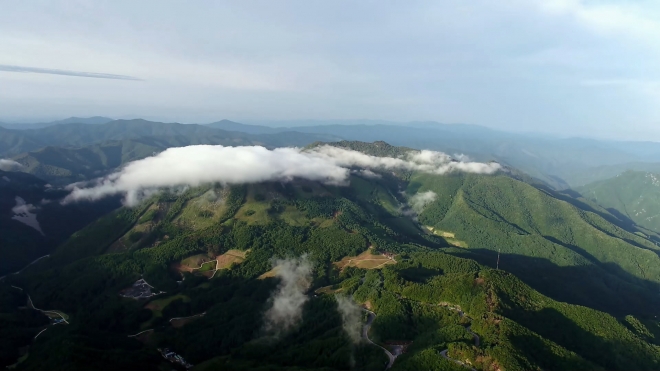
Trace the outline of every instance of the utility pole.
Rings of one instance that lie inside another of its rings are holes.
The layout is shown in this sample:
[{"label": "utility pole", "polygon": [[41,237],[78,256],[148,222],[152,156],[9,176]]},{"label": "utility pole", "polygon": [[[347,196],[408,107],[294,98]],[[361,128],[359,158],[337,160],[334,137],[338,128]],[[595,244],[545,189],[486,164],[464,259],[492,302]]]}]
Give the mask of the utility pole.
[{"label": "utility pole", "polygon": [[495,269],[499,270],[499,266],[500,254],[500,249],[498,249],[497,263],[496,266],[497,268]]}]

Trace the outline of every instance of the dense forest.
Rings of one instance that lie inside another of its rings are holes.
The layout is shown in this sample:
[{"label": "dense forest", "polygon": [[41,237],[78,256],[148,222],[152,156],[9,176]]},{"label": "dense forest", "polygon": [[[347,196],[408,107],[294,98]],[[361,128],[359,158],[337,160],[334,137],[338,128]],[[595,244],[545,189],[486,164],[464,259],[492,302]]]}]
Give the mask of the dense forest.
[{"label": "dense forest", "polygon": [[[330,186],[302,180],[229,186],[213,184],[156,193],[136,207],[111,210],[61,243],[51,255],[0,281],[0,317],[2,333],[1,362],[18,370],[167,369],[180,367],[160,355],[159,349],[170,349],[200,370],[382,370],[389,364],[386,352],[403,351],[392,364],[392,370],[465,370],[465,365],[481,370],[581,369],[586,370],[651,370],[660,368],[660,327],[657,320],[658,250],[650,234],[640,234],[606,210],[527,183],[505,171],[495,175],[431,174],[382,172],[375,176],[352,175],[349,186]],[[265,325],[276,295],[287,280],[277,262],[288,259],[309,265],[309,282],[299,290],[300,314],[293,325],[273,336]],[[342,143],[338,145],[379,156],[401,156],[410,150],[381,143]],[[431,191],[436,196],[420,208],[412,209],[414,195]],[[151,286],[144,296],[132,296],[133,285],[142,278]],[[349,300],[359,323],[349,322],[340,303]],[[350,336],[372,321],[367,338]]]}]

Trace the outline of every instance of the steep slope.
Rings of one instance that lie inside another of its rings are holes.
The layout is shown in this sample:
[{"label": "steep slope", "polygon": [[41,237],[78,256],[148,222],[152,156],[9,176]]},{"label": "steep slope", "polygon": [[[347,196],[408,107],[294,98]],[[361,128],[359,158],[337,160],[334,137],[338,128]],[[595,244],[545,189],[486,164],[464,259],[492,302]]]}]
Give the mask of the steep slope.
[{"label": "steep slope", "polygon": [[470,247],[462,253],[494,267],[500,251],[500,266],[514,273],[542,292],[559,299],[617,313],[650,313],[657,300],[655,296],[660,280],[659,250],[655,243],[635,233],[612,224],[600,214],[569,198],[560,199],[520,181],[504,176],[489,177],[466,175],[439,177],[417,175],[411,179],[408,192],[434,191],[439,198],[427,207],[420,216],[420,222],[438,231],[450,233]]},{"label": "steep slope", "polygon": [[593,183],[575,189],[585,197],[607,208],[613,209],[629,218],[637,224],[656,232],[660,232],[660,174],[656,173],[633,171],[627,171],[609,179]]},{"label": "steep slope", "polygon": [[99,217],[120,206],[119,199],[108,199],[96,204],[78,204],[60,205],[58,201],[69,192],[47,186],[46,182],[29,174],[18,172],[10,172],[0,171],[0,257],[0,276],[22,269],[29,263],[38,258],[49,253],[60,243],[66,239],[73,233]]}]

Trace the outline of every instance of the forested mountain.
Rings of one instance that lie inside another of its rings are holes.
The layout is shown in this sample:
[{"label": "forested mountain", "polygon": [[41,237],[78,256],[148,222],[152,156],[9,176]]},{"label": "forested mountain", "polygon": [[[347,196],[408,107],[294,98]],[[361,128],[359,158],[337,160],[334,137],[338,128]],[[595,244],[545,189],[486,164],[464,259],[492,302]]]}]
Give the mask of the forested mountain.
[{"label": "forested mountain", "polygon": [[32,261],[51,252],[58,245],[68,238],[71,234],[121,205],[118,198],[110,198],[94,204],[85,203],[62,205],[58,202],[69,192],[64,190],[51,188],[46,182],[29,174],[18,172],[6,172],[0,170],[0,257],[0,277],[19,270]]},{"label": "forested mountain", "polygon": [[660,173],[633,171],[627,171],[609,179],[593,183],[575,189],[585,197],[606,207],[624,215],[639,225],[656,232],[660,232]]},{"label": "forested mountain", "polygon": [[[347,185],[334,186],[302,179],[239,185],[207,184],[177,192],[158,192],[133,208],[123,207],[102,217],[64,241],[49,257],[0,282],[2,364],[12,364],[23,354],[18,370],[168,369],[173,366],[155,350],[167,348],[194,364],[196,370],[346,370],[383,370],[389,361],[380,345],[398,355],[392,370],[465,370],[465,365],[480,370],[652,370],[660,368],[660,327],[657,320],[660,261],[655,233],[638,231],[629,221],[569,192],[558,193],[540,183],[530,184],[514,170],[506,168],[493,175],[454,173],[440,175],[408,170],[352,174]],[[289,292],[302,309],[298,318],[273,335],[268,315],[280,292]],[[382,143],[340,142],[335,145],[382,157],[403,157],[411,150]],[[50,315],[66,317],[66,323],[46,327],[34,310],[19,309],[29,298],[32,306],[57,311]],[[300,277],[290,280],[281,275],[279,258],[301,268]],[[153,287],[138,298],[129,288],[141,277]],[[283,289],[283,284],[308,280],[309,287]],[[367,340],[359,335],[364,322],[372,323]],[[345,301],[347,296],[374,314]],[[416,205],[416,196],[425,196],[425,203]],[[44,182],[34,185],[40,193]]]}]

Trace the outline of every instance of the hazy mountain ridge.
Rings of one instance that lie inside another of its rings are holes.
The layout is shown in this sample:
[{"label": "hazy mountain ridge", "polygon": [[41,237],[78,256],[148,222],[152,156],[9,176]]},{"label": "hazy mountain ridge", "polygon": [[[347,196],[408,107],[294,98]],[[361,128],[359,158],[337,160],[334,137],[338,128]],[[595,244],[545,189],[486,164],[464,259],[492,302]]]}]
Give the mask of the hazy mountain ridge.
[{"label": "hazy mountain ridge", "polygon": [[15,123],[13,124],[0,122],[0,126],[8,129],[21,130],[35,129],[58,125],[76,123],[92,125],[98,125],[107,123],[114,120],[110,118],[98,116],[85,118],[77,117],[72,117],[65,119],[48,122],[40,123]]},{"label": "hazy mountain ridge", "polygon": [[332,140],[333,136],[301,133],[281,133],[256,135],[210,128],[206,126],[193,124],[163,123],[138,119],[134,120],[117,120],[98,125],[76,124],[61,124],[44,128],[27,130],[12,130],[0,128],[0,155],[9,156],[36,150],[48,146],[56,146],[77,147],[117,140],[153,138],[153,141],[164,143],[166,147],[197,144],[250,145],[259,144],[267,147],[290,146],[303,146],[317,140]]}]

